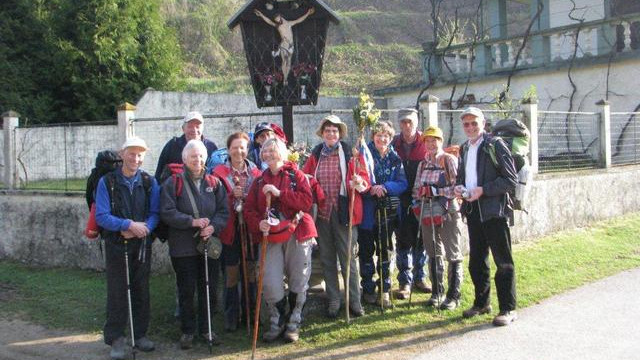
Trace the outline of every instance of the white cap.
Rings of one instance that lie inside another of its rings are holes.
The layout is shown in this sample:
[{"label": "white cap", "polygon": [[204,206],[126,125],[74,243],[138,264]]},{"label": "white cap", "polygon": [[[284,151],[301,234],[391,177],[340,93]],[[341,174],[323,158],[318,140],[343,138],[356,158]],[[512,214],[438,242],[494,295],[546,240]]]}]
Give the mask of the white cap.
[{"label": "white cap", "polygon": [[483,114],[482,110],[476,107],[467,107],[462,113],[460,116],[461,121],[466,115],[472,115],[484,122],[485,120],[484,114]]},{"label": "white cap", "polygon": [[149,149],[147,146],[146,142],[142,139],[138,137],[129,137],[122,146],[122,150],[123,150],[129,147],[136,147],[143,148],[145,151]]},{"label": "white cap", "polygon": [[193,120],[197,120],[201,123],[203,123],[203,117],[201,113],[197,111],[191,111],[187,113],[183,119],[183,123],[185,124]]}]

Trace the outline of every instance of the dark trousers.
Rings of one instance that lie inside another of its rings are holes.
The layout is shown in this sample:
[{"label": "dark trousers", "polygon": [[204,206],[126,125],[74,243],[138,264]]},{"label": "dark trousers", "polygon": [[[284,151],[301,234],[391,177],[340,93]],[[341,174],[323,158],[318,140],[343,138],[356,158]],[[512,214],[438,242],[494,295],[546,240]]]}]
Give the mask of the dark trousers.
[{"label": "dark trousers", "polygon": [[400,285],[405,285],[423,281],[425,277],[424,267],[427,261],[427,256],[423,247],[423,242],[418,233],[419,225],[417,220],[409,207],[406,207],[402,219],[399,223],[395,231],[396,237],[396,265],[398,269],[398,273],[397,277]]},{"label": "dark trousers", "polygon": [[[359,255],[361,283],[364,293],[370,294],[375,292],[376,286],[379,286],[380,280],[373,282],[374,274],[380,274],[382,271],[383,287],[383,292],[387,292],[391,289],[390,266],[390,259],[393,249],[392,236],[396,222],[394,213],[390,219],[388,214],[386,227],[383,216],[381,216],[382,227],[376,222],[372,230],[358,229],[358,235]],[[373,260],[374,253],[377,257],[377,267]]]},{"label": "dark trousers", "polygon": [[[193,335],[197,329],[199,333],[204,334],[208,333],[206,292],[205,275],[205,263],[203,254],[194,256],[182,257],[172,257],[171,260],[176,275],[179,299],[181,328],[182,333]],[[214,289],[217,284],[213,282],[214,276],[213,276],[217,261],[208,258],[209,276],[209,288],[211,313],[213,314],[215,308],[214,304],[215,294]],[[196,312],[194,306],[195,294],[197,290],[198,301],[198,315],[196,324]]]},{"label": "dark trousers", "polygon": [[511,239],[507,219],[501,218],[495,218],[481,223],[478,205],[475,201],[471,206],[471,210],[467,215],[467,220],[470,242],[469,269],[475,289],[475,297],[474,306],[483,307],[489,304],[490,298],[490,267],[488,255],[490,249],[497,268],[495,275],[495,281],[500,311],[506,311],[515,310],[516,304],[515,268],[511,250]]},{"label": "dark trousers", "polygon": [[[128,318],[128,309],[127,286],[125,262],[125,247],[122,241],[106,239],[105,246],[107,289],[106,321],[104,327],[104,342],[110,346],[114,340],[125,335],[125,329],[129,329]],[[134,337],[138,339],[145,336],[148,329],[150,314],[149,282],[151,250],[150,244],[147,245],[144,261],[140,256],[141,240],[128,241],[127,250],[129,261],[129,265],[134,333]]]}]

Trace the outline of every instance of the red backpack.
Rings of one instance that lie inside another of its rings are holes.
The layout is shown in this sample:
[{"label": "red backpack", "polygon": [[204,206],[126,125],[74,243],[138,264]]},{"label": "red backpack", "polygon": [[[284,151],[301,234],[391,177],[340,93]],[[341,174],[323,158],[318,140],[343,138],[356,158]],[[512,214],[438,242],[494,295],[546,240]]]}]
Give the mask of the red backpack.
[{"label": "red backpack", "polygon": [[[160,178],[162,184],[168,178],[172,176],[175,187],[175,193],[177,197],[181,196],[184,186],[183,176],[177,176],[184,173],[184,164],[176,163],[171,163],[166,165]],[[160,220],[157,226],[153,233],[162,243],[168,239],[168,226],[161,221]],[[213,175],[207,173],[204,178],[210,188],[211,187],[215,192],[220,183],[219,179]]]}]

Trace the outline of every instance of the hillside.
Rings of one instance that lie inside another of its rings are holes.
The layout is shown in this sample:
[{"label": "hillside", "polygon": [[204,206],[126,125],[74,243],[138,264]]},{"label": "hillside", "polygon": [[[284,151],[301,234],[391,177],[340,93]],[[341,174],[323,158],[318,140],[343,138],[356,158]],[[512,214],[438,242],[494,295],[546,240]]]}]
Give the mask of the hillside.
[{"label": "hillside", "polygon": [[[431,20],[431,1],[401,0],[326,0],[327,4],[338,13],[341,19],[340,26],[330,26],[328,45],[326,51],[322,93],[328,95],[353,94],[363,88],[370,90],[386,87],[421,82],[421,44],[433,38]],[[186,79],[184,86],[185,90],[215,92],[234,92],[247,93],[251,91],[248,79],[245,60],[239,30],[229,32],[225,23],[245,2],[240,0],[164,0],[164,14],[170,26],[174,29],[180,41],[186,63],[184,71]],[[442,2],[440,8],[441,18],[452,18],[457,9],[460,18],[476,16],[478,1],[468,0],[448,0]]]}]

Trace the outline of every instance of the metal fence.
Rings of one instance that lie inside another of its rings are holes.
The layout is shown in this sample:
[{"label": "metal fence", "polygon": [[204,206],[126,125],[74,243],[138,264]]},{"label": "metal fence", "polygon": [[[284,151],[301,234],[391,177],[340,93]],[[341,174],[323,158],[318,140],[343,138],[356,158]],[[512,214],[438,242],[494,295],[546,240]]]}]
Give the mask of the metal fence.
[{"label": "metal fence", "polygon": [[[452,145],[459,145],[466,141],[466,137],[461,124],[460,116],[464,110],[440,110],[438,113],[438,125],[443,131],[444,137],[443,141],[445,146]],[[490,131],[491,126],[501,119],[506,118],[514,118],[524,122],[524,112],[519,110],[510,111],[496,110],[483,110],[487,124],[486,130]]]},{"label": "metal fence", "polygon": [[[256,125],[261,122],[271,122],[282,125],[282,112],[274,112],[259,112],[224,114],[204,114],[205,123],[203,132],[205,137],[213,141],[221,148],[226,146],[226,138],[235,131],[253,132]],[[145,158],[143,168],[151,173],[155,172],[159,156],[164,146],[172,137],[181,135],[182,117],[165,117],[161,118],[145,118],[133,119],[132,124],[134,134],[144,139],[150,149]],[[331,113],[331,110],[319,110],[315,111],[306,111],[294,112],[294,139],[296,143],[305,143],[310,146],[320,141],[314,134],[320,118]]]},{"label": "metal fence", "polygon": [[16,174],[20,188],[29,189],[80,190],[84,189],[86,179],[94,165],[95,156],[100,150],[117,148],[117,125],[112,121],[98,124],[80,124],[76,123],[58,124],[54,126],[26,126],[15,128],[15,146]]},{"label": "metal fence", "polygon": [[[17,185],[21,189],[84,190],[86,179],[94,165],[96,154],[101,150],[119,148],[119,131],[115,121],[85,124],[72,123],[49,126],[21,126],[14,130]],[[538,124],[539,173],[595,168],[601,166],[600,114],[591,112],[568,112],[538,111]],[[611,113],[612,161],[613,165],[640,164],[640,125],[638,120],[640,113]],[[149,173],[154,173],[160,152],[168,140],[181,134],[182,117],[134,118],[130,124],[134,134],[145,139],[150,148],[143,166]],[[228,135],[235,131],[251,132],[259,122],[273,122],[281,124],[282,112],[261,112],[206,115],[204,134],[223,148]],[[296,142],[312,146],[321,141],[315,133],[321,118],[330,113],[337,115],[348,125],[349,133],[345,140],[353,143],[358,134],[352,119],[352,109],[332,109],[294,112],[294,134]],[[439,110],[438,115],[438,125],[443,129],[445,145],[460,144],[466,139],[459,119],[462,110]],[[494,123],[501,118],[512,117],[526,122],[524,111],[507,112],[486,110],[485,115],[489,123]],[[380,119],[391,121],[399,133],[396,119],[398,109],[384,109]],[[427,123],[423,109],[420,118],[419,129],[424,129]],[[0,164],[4,164],[4,154],[0,151]],[[367,130],[364,140],[369,141],[370,134]],[[0,149],[4,140],[0,136]]]},{"label": "metal fence", "polygon": [[611,112],[611,136],[612,158],[612,165],[640,164],[640,112]]},{"label": "metal fence", "polygon": [[595,168],[600,164],[600,147],[599,130],[600,114],[591,112],[569,112],[539,111],[538,117],[539,173]]}]

